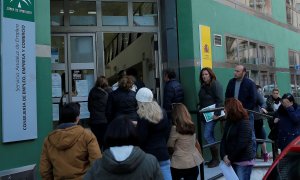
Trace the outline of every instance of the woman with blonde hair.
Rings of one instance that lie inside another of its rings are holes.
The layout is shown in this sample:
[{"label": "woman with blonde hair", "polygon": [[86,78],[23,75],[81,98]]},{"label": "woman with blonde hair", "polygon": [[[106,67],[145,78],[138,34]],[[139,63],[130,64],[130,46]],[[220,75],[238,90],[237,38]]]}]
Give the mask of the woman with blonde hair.
[{"label": "woman with blonde hair", "polygon": [[147,88],[142,88],[137,92],[136,97],[138,108],[137,112],[139,119],[137,122],[137,127],[141,149],[147,153],[151,154],[155,156],[159,162],[161,171],[163,175],[165,180],[172,180],[170,169],[170,160],[167,147],[167,141],[169,137],[171,127],[171,123],[168,119],[166,114],[157,103],[157,102],[153,100],[153,95],[151,90]]},{"label": "woman with blonde hair", "polygon": [[128,76],[124,76],[119,80],[118,85],[119,87],[114,91],[110,93],[108,99],[106,109],[106,115],[108,122],[111,122],[112,120],[120,115],[125,115],[129,116],[132,120],[136,120],[138,117],[136,112],[137,106],[137,102],[135,98],[136,93],[132,90],[131,89],[134,83],[133,82],[132,78]]},{"label": "woman with blonde hair", "polygon": [[199,168],[198,167],[203,161],[200,151],[195,147],[199,145],[196,138],[195,127],[194,123],[192,121],[191,116],[184,104],[180,103],[172,104],[172,112],[173,124],[167,146],[171,149],[172,154],[171,163],[171,171],[173,180],[178,180],[182,179],[189,180],[197,180],[199,172]]}]

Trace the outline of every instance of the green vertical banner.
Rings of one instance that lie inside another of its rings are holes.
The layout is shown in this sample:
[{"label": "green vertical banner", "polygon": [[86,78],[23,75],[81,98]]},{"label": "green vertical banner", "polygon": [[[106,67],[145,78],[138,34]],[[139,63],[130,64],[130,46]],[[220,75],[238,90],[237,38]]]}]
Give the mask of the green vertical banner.
[{"label": "green vertical banner", "polygon": [[2,138],[3,142],[10,142],[34,139],[37,139],[37,115],[36,82],[36,50],[35,33],[34,10],[34,0],[2,0],[1,7],[2,11],[1,16],[1,60],[2,112]]}]

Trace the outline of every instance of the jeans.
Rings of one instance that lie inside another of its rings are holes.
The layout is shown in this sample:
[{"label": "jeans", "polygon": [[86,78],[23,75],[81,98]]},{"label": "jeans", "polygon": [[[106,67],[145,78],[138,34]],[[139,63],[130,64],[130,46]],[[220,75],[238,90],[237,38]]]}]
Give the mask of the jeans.
[{"label": "jeans", "polygon": [[253,113],[249,113],[249,116],[250,126],[252,130],[252,141],[253,155],[253,159],[256,155],[256,145],[257,147],[255,134],[254,123],[254,117]]},{"label": "jeans", "polygon": [[164,178],[164,180],[172,180],[171,172],[170,167],[170,160],[165,160],[167,161],[159,161],[160,169]]},{"label": "jeans", "polygon": [[217,122],[218,121],[213,120],[209,122],[205,122],[203,123],[204,125],[204,137],[207,143],[210,144],[215,142],[214,129]]},{"label": "jeans", "polygon": [[237,175],[239,179],[240,180],[250,180],[251,174],[251,173],[253,166],[251,165],[246,166],[242,166],[234,164],[232,164],[232,166]]}]

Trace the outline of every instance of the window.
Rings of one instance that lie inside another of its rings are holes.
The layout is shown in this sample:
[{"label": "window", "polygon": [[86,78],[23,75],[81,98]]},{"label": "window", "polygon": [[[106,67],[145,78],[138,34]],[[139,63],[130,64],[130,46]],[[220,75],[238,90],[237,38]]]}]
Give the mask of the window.
[{"label": "window", "polygon": [[256,70],[248,70],[248,72],[247,73],[249,78],[254,81],[254,83],[261,86],[263,90],[264,95],[270,95],[272,92],[273,88],[277,87],[276,86],[275,81],[275,74],[272,72],[267,71],[263,70],[262,71]]},{"label": "window", "polygon": [[271,15],[271,8],[272,10],[271,4],[271,0],[235,0],[236,3],[245,5],[259,12],[264,14]]},{"label": "window", "polygon": [[226,37],[226,45],[227,61],[229,62],[246,64],[250,64],[263,65],[275,67],[275,57],[274,48],[271,46],[260,43],[255,42],[243,39],[231,37]]},{"label": "window", "polygon": [[286,0],[286,11],[287,23],[294,26],[295,27],[299,28],[300,26],[300,0]]},{"label": "window", "polygon": [[290,50],[288,54],[289,54],[289,63],[291,78],[291,90],[294,96],[299,97],[300,97],[300,52]]}]

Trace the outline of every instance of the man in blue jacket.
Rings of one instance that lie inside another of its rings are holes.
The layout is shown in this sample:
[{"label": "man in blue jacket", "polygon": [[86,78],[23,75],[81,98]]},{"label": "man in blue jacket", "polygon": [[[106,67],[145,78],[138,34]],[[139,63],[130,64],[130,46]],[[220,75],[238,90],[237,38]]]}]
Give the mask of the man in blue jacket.
[{"label": "man in blue jacket", "polygon": [[[233,97],[239,100],[242,104],[245,109],[250,110],[254,110],[256,103],[257,95],[256,84],[251,80],[245,76],[246,74],[246,68],[242,65],[237,65],[235,68],[234,74],[234,78],[231,79],[228,83],[225,95],[225,98],[231,98]],[[256,150],[256,144],[254,130],[254,117],[253,113],[249,113],[249,117],[250,125],[253,131],[253,138],[252,136],[254,150]],[[256,154],[256,152],[253,153]]]},{"label": "man in blue jacket", "polygon": [[172,70],[168,69],[164,71],[164,81],[166,82],[165,85],[164,89],[163,108],[167,111],[168,115],[168,116],[172,109],[172,103],[183,103],[184,97],[184,92],[182,87],[180,83],[176,79],[176,73]]}]

